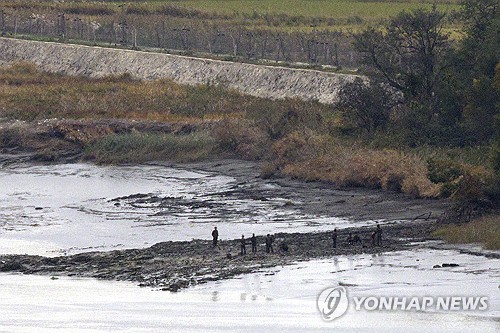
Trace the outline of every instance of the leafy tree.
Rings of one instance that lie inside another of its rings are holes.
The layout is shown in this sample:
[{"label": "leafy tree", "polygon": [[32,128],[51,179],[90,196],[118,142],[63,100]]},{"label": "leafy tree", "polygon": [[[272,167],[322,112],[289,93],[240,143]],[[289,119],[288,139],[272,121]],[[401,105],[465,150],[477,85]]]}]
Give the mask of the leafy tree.
[{"label": "leafy tree", "polygon": [[473,140],[479,142],[487,141],[494,136],[494,117],[499,114],[499,107],[500,89],[495,86],[495,68],[500,61],[500,16],[498,0],[463,0],[460,15],[465,25],[465,35],[458,50],[455,68],[458,77],[466,87],[460,92],[464,99],[463,116],[463,124]]},{"label": "leafy tree", "polygon": [[500,21],[499,4],[498,0],[463,0],[461,3],[460,17],[465,25],[465,32],[466,34],[461,46],[462,60],[462,69],[466,72],[473,76],[482,76],[493,77],[495,73],[495,67],[499,60],[500,48]]},{"label": "leafy tree", "polygon": [[437,11],[435,5],[431,10],[419,9],[409,12],[403,12],[390,19],[386,31],[370,29],[355,35],[355,47],[361,54],[363,63],[375,70],[376,74],[392,87],[402,92],[406,100],[416,100],[426,103],[435,99],[434,94],[436,86],[440,80],[440,75],[445,67],[443,54],[449,50],[448,36],[443,32],[446,14]]},{"label": "leafy tree", "polygon": [[486,142],[494,136],[494,117],[499,114],[499,105],[500,91],[494,85],[495,66],[500,62],[500,21],[498,0],[463,0],[461,10],[458,15],[464,26],[464,36],[460,42],[450,42],[443,28],[448,19],[446,14],[437,11],[435,5],[431,10],[419,9],[409,12],[403,12],[390,19],[385,30],[369,29],[355,36],[355,46],[362,56],[362,60],[372,72],[375,77],[401,92],[404,97],[404,107],[398,118],[401,131],[409,144],[449,144],[460,145]]},{"label": "leafy tree", "polygon": [[390,91],[387,86],[385,87],[375,82],[368,83],[360,78],[356,78],[353,82],[344,85],[340,88],[339,95],[339,99],[335,106],[340,110],[343,119],[360,132],[372,133],[378,129],[385,129],[390,119],[391,110],[397,103],[396,96],[393,91]]}]

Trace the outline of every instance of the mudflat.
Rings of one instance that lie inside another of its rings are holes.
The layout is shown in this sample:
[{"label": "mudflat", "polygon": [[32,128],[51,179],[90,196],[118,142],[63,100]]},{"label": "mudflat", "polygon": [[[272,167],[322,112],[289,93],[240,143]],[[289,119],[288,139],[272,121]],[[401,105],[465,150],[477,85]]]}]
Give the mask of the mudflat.
[{"label": "mudflat", "polygon": [[[287,200],[285,204],[305,213],[331,217],[342,217],[357,221],[373,221],[373,225],[339,229],[336,249],[332,247],[331,231],[304,233],[276,233],[272,253],[267,253],[265,247],[265,235],[257,235],[257,253],[251,253],[251,245],[246,245],[247,254],[241,254],[240,239],[227,240],[221,232],[221,240],[215,248],[210,238],[178,242],[161,242],[147,248],[83,253],[52,258],[28,255],[0,255],[0,271],[31,274],[61,275],[133,281],[142,286],[172,291],[209,281],[229,278],[238,275],[257,271],[263,268],[289,264],[295,262],[344,255],[367,253],[379,253],[409,249],[424,241],[431,239],[431,234],[436,226],[436,220],[448,205],[447,201],[415,199],[399,193],[357,188],[341,189],[331,184],[313,182],[307,183],[286,178],[261,179],[259,163],[236,160],[223,160],[176,165],[177,168],[210,172],[230,176],[237,180],[235,187],[221,191],[219,195],[262,200],[278,196]],[[373,246],[371,238],[376,220],[382,224],[383,237],[381,246]],[[158,197],[143,195],[138,197],[115,198],[131,204],[136,200],[142,204],[157,201]],[[353,245],[348,244],[347,239],[349,233],[360,235],[361,242]],[[177,202],[166,200],[164,204],[176,206]]]}]

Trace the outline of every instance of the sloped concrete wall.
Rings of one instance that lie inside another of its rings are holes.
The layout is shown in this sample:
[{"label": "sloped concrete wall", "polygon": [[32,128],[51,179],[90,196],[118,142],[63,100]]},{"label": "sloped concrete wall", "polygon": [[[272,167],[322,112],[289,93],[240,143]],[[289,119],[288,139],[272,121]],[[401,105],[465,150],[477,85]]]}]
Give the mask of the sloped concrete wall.
[{"label": "sloped concrete wall", "polygon": [[108,48],[23,40],[7,38],[0,38],[0,64],[21,61],[27,61],[35,64],[45,70],[53,72],[61,72],[71,75],[85,75],[93,77],[98,77],[113,74],[129,73],[135,77],[143,79],[150,79],[169,78],[178,83],[192,85],[210,82],[215,83],[221,82],[243,93],[261,97],[277,99],[292,97],[303,99],[314,99],[324,103],[335,103],[339,87],[355,78],[355,75],[338,74],[309,70],[237,63],[157,53],[114,49]]}]

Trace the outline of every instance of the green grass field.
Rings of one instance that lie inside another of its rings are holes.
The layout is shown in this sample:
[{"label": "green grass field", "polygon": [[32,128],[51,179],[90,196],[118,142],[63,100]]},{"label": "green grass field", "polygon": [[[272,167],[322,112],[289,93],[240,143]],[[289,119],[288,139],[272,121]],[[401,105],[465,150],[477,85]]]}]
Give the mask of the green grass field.
[{"label": "green grass field", "polygon": [[[409,11],[419,8],[430,8],[435,2],[440,11],[451,12],[459,9],[459,0],[286,0],[249,0],[245,1],[229,0],[138,0],[123,1],[109,0],[98,1],[88,0],[57,2],[46,0],[5,0],[0,3],[0,10],[6,9],[8,24],[14,16],[24,18],[25,22],[34,12],[40,17],[50,17],[55,22],[57,15],[62,12],[66,13],[71,20],[79,19],[99,22],[103,25],[115,20],[120,20],[123,14],[134,21],[139,30],[152,23],[167,20],[167,25],[192,28],[203,24],[212,26],[222,30],[232,29],[232,27],[244,27],[248,30],[264,30],[283,33],[315,33],[319,31],[344,32],[359,32],[368,27],[381,27],[385,20],[403,11]],[[459,38],[457,31],[461,28],[449,23],[446,30],[455,38]],[[73,28],[74,32],[79,28]]]},{"label": "green grass field", "polygon": [[[345,18],[358,16],[364,19],[375,18],[384,18],[397,13],[403,10],[409,10],[420,7],[430,7],[433,3],[429,1],[366,1],[344,0],[290,0],[286,1],[274,0],[249,0],[245,1],[227,0],[205,0],[183,1],[166,1],[162,0],[155,3],[168,4],[206,11],[224,13],[241,13],[250,14],[254,12],[261,14],[265,13],[274,14],[286,14],[292,16],[327,17],[336,18]],[[444,2],[438,5],[442,10],[451,10],[457,7],[455,0]]]},{"label": "green grass field", "polygon": [[129,6],[140,6],[151,10],[165,5],[185,8],[208,13],[214,13],[232,16],[244,16],[248,18],[261,15],[283,15],[295,17],[311,17],[335,19],[360,18],[364,21],[372,21],[387,18],[404,10],[410,10],[422,7],[431,7],[435,2],[441,11],[449,11],[457,9],[459,0],[364,0],[273,0],[248,0],[244,1],[232,0],[189,0],[185,1],[173,0],[131,0],[126,2],[122,1],[93,1],[89,0],[77,1],[68,1],[57,3],[40,0],[36,1],[30,0],[7,0],[0,5],[5,7],[44,8],[83,6],[104,6],[117,13],[123,10],[121,6],[125,3]]}]

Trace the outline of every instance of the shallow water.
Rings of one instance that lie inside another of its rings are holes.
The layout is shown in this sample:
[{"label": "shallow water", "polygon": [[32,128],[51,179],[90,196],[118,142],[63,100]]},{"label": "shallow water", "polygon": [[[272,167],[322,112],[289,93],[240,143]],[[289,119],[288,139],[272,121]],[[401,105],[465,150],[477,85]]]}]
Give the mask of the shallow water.
[{"label": "shallow water", "polygon": [[[146,247],[161,241],[201,239],[209,239],[213,226],[217,225],[222,239],[239,238],[243,233],[247,235],[280,232],[309,232],[353,225],[349,220],[322,216],[303,215],[288,205],[286,200],[279,197],[251,198],[220,194],[230,190],[245,188],[246,184],[238,184],[234,178],[205,172],[198,172],[160,166],[97,166],[89,164],[63,164],[65,165],[3,167],[0,172],[0,253],[56,255],[95,250]],[[168,208],[152,204],[137,205],[132,202],[110,200],[135,194],[146,194],[163,198],[172,198],[173,206]],[[265,190],[272,195],[274,184],[267,184]],[[370,224],[374,221],[368,221],[363,224]]]},{"label": "shallow water", "polygon": [[[48,277],[0,274],[0,309],[0,331],[17,332],[66,332],[76,330],[80,332],[165,332],[229,332],[235,331],[258,332],[273,330],[285,332],[403,332],[498,332],[500,315],[498,282],[500,275],[498,262],[451,251],[443,251],[422,249],[377,255],[340,256],[334,260],[319,260],[278,268],[269,269],[228,280],[209,283],[175,293],[139,288],[130,283],[64,278],[53,280]],[[489,297],[490,309],[484,312],[471,312],[425,313],[419,312],[355,311],[352,305],[344,316],[332,322],[322,321],[316,308],[316,297],[321,290],[340,282],[347,286],[350,296],[398,295],[402,296],[439,295],[485,295]],[[456,262],[460,267],[435,270],[431,266],[444,262]]]},{"label": "shallow water", "polygon": [[[318,260],[265,270],[228,280],[212,282],[175,293],[140,288],[132,283],[58,277],[0,274],[0,332],[166,332],[230,332],[234,331],[261,332],[271,330],[289,332],[375,332],[499,332],[500,274],[499,261],[460,253],[455,250],[432,250],[423,248],[418,250],[371,255],[341,256],[328,260]],[[353,225],[349,220],[320,216],[303,215],[283,198],[272,195],[275,184],[260,184],[267,200],[226,194],[246,186],[227,176],[206,172],[198,172],[160,166],[135,166],[101,167],[85,164],[8,167],[0,168],[0,253],[25,253],[47,255],[119,248],[144,247],[160,241],[199,238],[208,239],[213,226],[217,225],[223,238],[237,238],[241,233],[304,232],[341,228]],[[482,312],[420,312],[356,311],[351,307],[344,316],[332,322],[323,322],[316,307],[316,297],[325,287],[345,285],[351,296],[489,296],[489,310]],[[125,199],[112,200],[139,193],[165,198],[179,205],[167,207]],[[457,263],[458,267],[433,270],[434,264]],[[367,221],[356,225],[370,224],[374,221]]]}]

